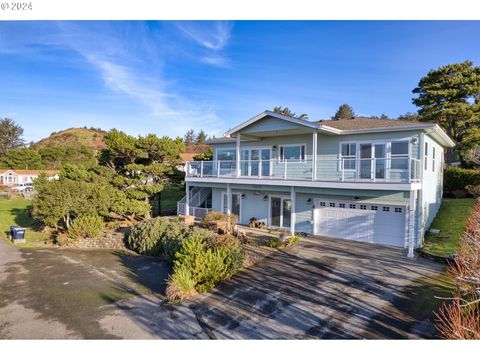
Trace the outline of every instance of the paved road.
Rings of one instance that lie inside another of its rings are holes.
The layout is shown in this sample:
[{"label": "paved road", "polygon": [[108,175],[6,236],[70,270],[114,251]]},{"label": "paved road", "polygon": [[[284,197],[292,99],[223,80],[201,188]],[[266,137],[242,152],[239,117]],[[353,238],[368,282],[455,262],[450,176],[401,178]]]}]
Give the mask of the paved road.
[{"label": "paved road", "polygon": [[0,338],[228,338],[232,339],[373,338],[429,338],[435,336],[431,310],[439,305],[433,299],[434,295],[443,295],[443,266],[421,259],[409,260],[398,249],[324,238],[304,240],[294,248],[274,254],[258,265],[243,271],[211,292],[183,305],[164,305],[164,283],[170,267],[158,259],[105,251],[25,250],[20,251],[0,242],[0,294],[7,294],[8,301],[0,297]]}]

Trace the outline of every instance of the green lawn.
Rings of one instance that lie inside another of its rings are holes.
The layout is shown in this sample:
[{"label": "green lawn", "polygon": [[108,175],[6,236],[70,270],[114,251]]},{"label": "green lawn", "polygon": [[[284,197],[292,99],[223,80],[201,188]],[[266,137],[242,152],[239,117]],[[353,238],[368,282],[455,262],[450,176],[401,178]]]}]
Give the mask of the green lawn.
[{"label": "green lawn", "polygon": [[167,185],[161,193],[161,214],[168,214],[176,210],[177,203],[185,194],[185,188],[174,185]]},{"label": "green lawn", "polygon": [[30,200],[26,200],[22,198],[18,198],[10,199],[0,198],[0,237],[7,238],[7,234],[11,225],[14,225],[27,228],[26,235],[27,245],[41,245],[48,235],[39,231],[38,223],[30,217],[27,207],[31,202]]},{"label": "green lawn", "polygon": [[426,234],[423,250],[434,255],[445,256],[451,255],[457,251],[460,239],[465,229],[466,223],[474,204],[475,199],[443,199],[440,209],[430,228],[440,230],[439,235]]}]

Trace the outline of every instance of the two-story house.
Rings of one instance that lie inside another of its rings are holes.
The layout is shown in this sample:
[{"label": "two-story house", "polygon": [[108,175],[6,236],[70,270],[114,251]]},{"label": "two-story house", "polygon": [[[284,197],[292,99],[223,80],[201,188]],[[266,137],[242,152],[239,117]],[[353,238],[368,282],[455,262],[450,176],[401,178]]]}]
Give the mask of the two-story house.
[{"label": "two-story house", "polygon": [[421,245],[423,237],[439,208],[442,196],[442,179],[445,149],[455,144],[438,125],[431,123],[365,118],[311,122],[266,111],[224,133],[225,137],[211,140],[214,156],[213,161],[188,162],[186,166],[186,196],[178,204],[178,213],[200,217],[211,209],[238,215],[240,224],[248,224],[252,217],[265,222],[267,226],[289,229],[290,233],[301,232],[315,235],[355,240],[407,248],[409,256],[413,256],[413,250]]}]

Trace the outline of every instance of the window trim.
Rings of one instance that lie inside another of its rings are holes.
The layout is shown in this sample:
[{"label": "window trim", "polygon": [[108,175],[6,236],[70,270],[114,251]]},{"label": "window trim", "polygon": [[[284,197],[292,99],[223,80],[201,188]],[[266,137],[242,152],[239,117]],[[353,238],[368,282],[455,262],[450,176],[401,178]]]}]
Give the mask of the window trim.
[{"label": "window trim", "polygon": [[[409,158],[410,160],[411,154],[411,141],[405,140],[394,140],[389,142],[389,147],[388,154],[387,158],[390,158],[390,164],[389,168],[390,172],[403,171],[408,170],[410,165]],[[401,142],[407,142],[407,154],[392,154],[391,150],[392,144],[393,143],[399,143]],[[400,160],[405,157],[407,157],[407,168],[405,169],[401,169],[393,168],[391,162],[395,159],[400,158]]]},{"label": "window trim", "polygon": [[[270,161],[274,159],[272,155],[273,153],[273,146],[264,146],[248,145],[250,146],[241,147],[240,150],[240,166],[242,166],[242,161],[248,161],[248,175],[245,176],[247,177],[251,177],[251,162],[255,160],[251,160],[251,151],[254,150],[259,150],[260,152],[260,159],[262,150],[269,150],[269,157],[270,167],[268,176],[272,176],[273,172],[273,167],[271,162]],[[241,159],[242,151],[247,151],[248,153],[248,159],[244,160]]]},{"label": "window trim", "polygon": [[432,172],[435,172],[435,163],[436,153],[435,149],[436,150],[435,146],[432,146]]},{"label": "window trim", "polygon": [[[344,172],[345,171],[350,171],[354,172],[357,171],[357,161],[359,143],[355,142],[342,142],[340,145],[339,153],[341,162],[341,166]],[[351,145],[355,145],[355,155],[343,155],[343,145]],[[353,168],[344,168],[345,160],[353,160],[354,166]]]},{"label": "window trim", "polygon": [[[408,159],[412,158],[412,139],[416,136],[411,136],[404,138],[397,139],[379,140],[368,140],[340,141],[338,149],[338,159],[341,163],[342,159],[342,144],[356,144],[356,155],[355,160],[360,159],[360,152],[359,150],[360,144],[371,144],[373,148],[378,144],[385,144],[385,158],[389,160],[388,162],[390,165],[386,167],[385,178],[389,177],[391,172],[405,171],[405,169],[392,169],[391,166],[392,155],[391,154],[391,144],[397,142],[408,142],[408,155],[400,155],[404,157],[406,156]],[[345,169],[342,171],[347,171],[358,172],[357,165],[355,165],[355,169]],[[372,155],[374,154],[372,151]]]},{"label": "window trim", "polygon": [[428,144],[429,144],[426,140],[424,143],[424,171],[428,171]]},{"label": "window trim", "polygon": [[290,147],[300,147],[300,157],[302,153],[301,148],[303,145],[304,149],[304,158],[302,159],[297,160],[293,161],[287,161],[287,163],[295,163],[293,162],[302,163],[306,163],[307,153],[307,147],[306,143],[297,143],[293,144],[282,144],[278,145],[278,159],[279,163],[284,163],[284,153],[284,149],[281,148]]},{"label": "window trim", "polygon": [[[232,197],[232,199],[234,194],[238,196],[239,198],[240,203],[239,204],[239,210],[240,214],[238,216],[238,222],[242,221],[241,220],[242,210],[242,192],[232,191],[231,193]],[[228,192],[226,191],[222,191],[221,194],[221,212],[223,213],[225,207],[228,206],[228,198],[227,200],[227,204],[223,203],[225,202],[225,197],[227,196]]]}]

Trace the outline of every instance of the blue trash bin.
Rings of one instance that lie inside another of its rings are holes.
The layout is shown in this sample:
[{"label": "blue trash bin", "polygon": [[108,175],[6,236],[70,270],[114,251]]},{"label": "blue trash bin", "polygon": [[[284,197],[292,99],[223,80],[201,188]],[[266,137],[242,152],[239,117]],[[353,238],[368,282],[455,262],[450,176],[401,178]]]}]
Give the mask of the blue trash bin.
[{"label": "blue trash bin", "polygon": [[10,231],[12,240],[15,242],[25,242],[25,235],[26,229],[24,228],[19,227],[15,226],[10,226]]}]

